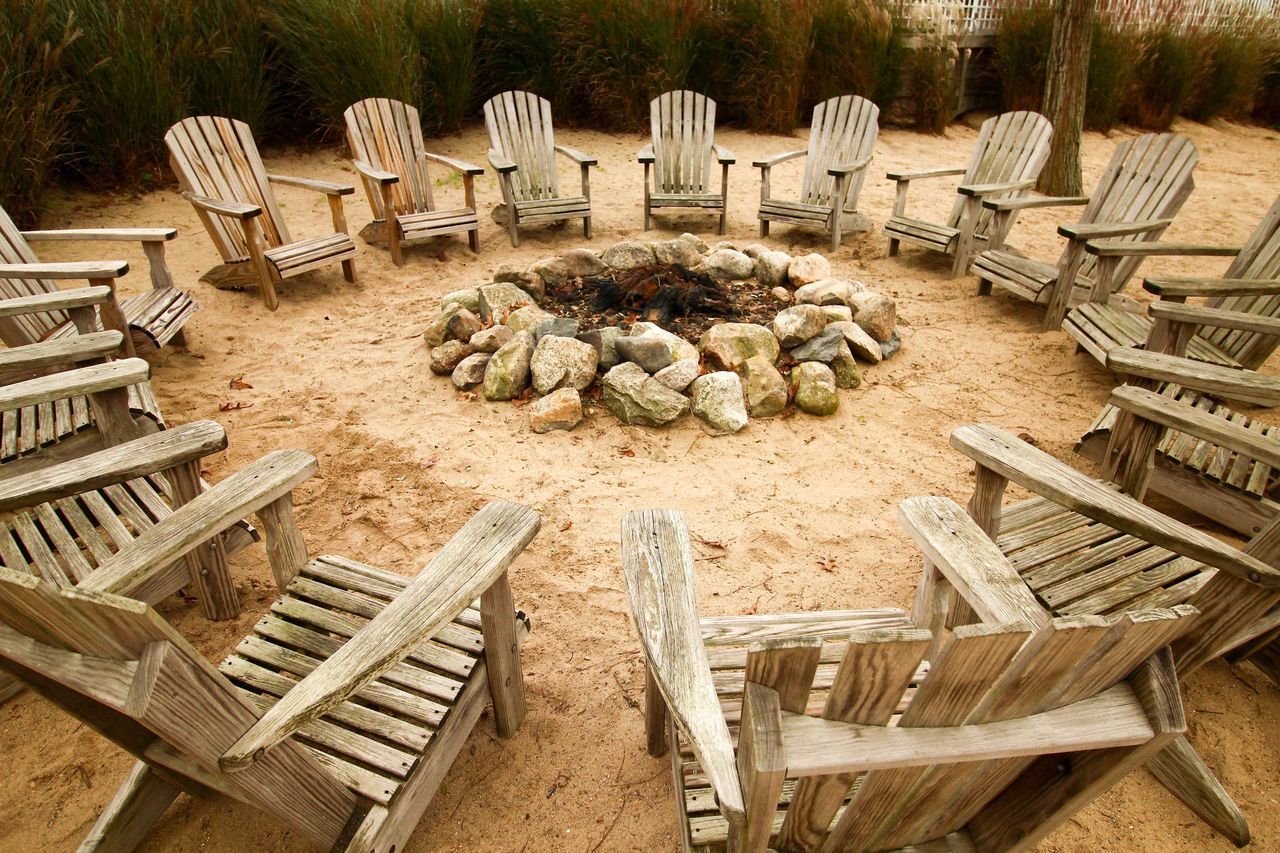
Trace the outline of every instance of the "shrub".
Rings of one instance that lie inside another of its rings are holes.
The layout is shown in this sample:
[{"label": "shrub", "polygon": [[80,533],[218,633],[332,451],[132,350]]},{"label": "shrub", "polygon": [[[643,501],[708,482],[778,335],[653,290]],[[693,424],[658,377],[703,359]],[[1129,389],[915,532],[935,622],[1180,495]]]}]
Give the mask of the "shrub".
[{"label": "shrub", "polygon": [[887,111],[897,97],[902,80],[906,51],[904,32],[898,20],[886,6],[874,0],[818,0],[813,11],[812,39],[801,104],[803,113],[808,113],[815,104],[840,95],[853,94],[871,99]]},{"label": "shrub", "polygon": [[1137,31],[1114,20],[1101,17],[1094,22],[1090,49],[1090,61],[1086,97],[1084,124],[1086,129],[1110,133],[1119,123],[1126,101],[1126,94],[1131,86],[1142,47],[1142,39]]},{"label": "shrub", "polygon": [[1252,115],[1256,120],[1280,127],[1280,33],[1274,25],[1264,43],[1264,55],[1259,77],[1259,85],[1256,91]]},{"label": "shrub", "polygon": [[421,90],[416,100],[426,131],[453,131],[459,129],[470,113],[475,75],[475,43],[480,20],[480,0],[416,0],[411,6],[414,41],[421,61]]},{"label": "shrub", "polygon": [[1005,0],[998,7],[996,30],[996,47],[995,58],[1000,77],[1002,106],[1005,111],[1018,110],[1040,111],[1042,104],[1046,81],[1046,71],[1054,18],[1054,4],[1048,0]]},{"label": "shrub", "polygon": [[913,33],[914,46],[909,52],[907,67],[907,88],[916,129],[940,135],[953,117],[958,95],[956,68],[958,56],[957,38],[960,28],[952,8],[941,4],[915,7],[913,16],[907,23]]},{"label": "shrub", "polygon": [[1170,127],[1174,118],[1182,113],[1195,90],[1201,67],[1201,63],[1192,38],[1173,23],[1166,20],[1145,33],[1142,58],[1137,64],[1126,110],[1126,117],[1135,124],[1145,128],[1163,131]]},{"label": "shrub", "polygon": [[1187,105],[1186,114],[1197,121],[1206,121],[1216,116],[1239,117],[1250,113],[1265,63],[1265,46],[1262,40],[1257,18],[1241,18],[1230,29],[1217,28],[1192,35],[1192,41],[1202,63],[1197,85]]},{"label": "shrub", "polygon": [[562,28],[570,18],[571,7],[581,0],[485,0],[476,42],[477,97],[482,100],[506,90],[523,90],[532,92],[550,100],[559,124],[572,123],[580,111],[577,107],[582,100],[564,78],[567,41]]}]

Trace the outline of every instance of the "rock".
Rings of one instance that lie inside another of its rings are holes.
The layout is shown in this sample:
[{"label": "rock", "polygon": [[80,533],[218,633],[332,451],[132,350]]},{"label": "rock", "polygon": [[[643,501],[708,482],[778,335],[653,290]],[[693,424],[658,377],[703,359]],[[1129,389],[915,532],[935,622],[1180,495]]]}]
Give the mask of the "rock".
[{"label": "rock", "polygon": [[896,330],[889,340],[880,343],[882,359],[889,359],[898,353],[901,347],[901,342]]},{"label": "rock", "polygon": [[851,305],[854,295],[862,291],[866,287],[859,282],[844,279],[829,278],[804,285],[796,289],[794,296],[796,302],[820,305]]},{"label": "rock", "polygon": [[699,376],[690,387],[690,402],[692,412],[704,422],[712,434],[736,433],[747,425],[748,416],[740,380],[736,372],[722,371]]},{"label": "rock", "polygon": [[624,335],[623,331],[616,327],[605,327],[580,333],[576,339],[589,344],[597,350],[599,367],[605,370],[610,369],[620,362],[616,349],[616,340]]},{"label": "rock", "polygon": [[637,364],[649,374],[655,373],[670,365],[673,361],[671,350],[665,342],[655,335],[632,336],[617,338],[615,345],[618,356],[621,360]]},{"label": "rock", "polygon": [[861,383],[860,369],[855,361],[848,345],[842,338],[840,342],[838,355],[828,363],[834,375],[837,387],[843,389],[850,389],[859,387]]},{"label": "rock", "polygon": [[680,337],[652,323],[644,322],[637,322],[632,327],[630,336],[655,335],[667,344],[671,352],[673,361],[688,360],[699,361],[699,352],[697,347]]},{"label": "rock", "polygon": [[790,351],[791,358],[797,361],[814,361],[829,363],[836,357],[842,345],[846,347],[841,329],[828,326],[816,335]]},{"label": "rock", "polygon": [[742,365],[741,374],[747,403],[752,417],[763,418],[776,416],[785,409],[788,399],[788,389],[782,375],[766,357],[759,355],[750,358]]},{"label": "rock", "polygon": [[677,392],[684,392],[693,381],[700,375],[701,367],[697,362],[687,360],[675,361],[675,362],[653,374],[653,378],[657,381]]},{"label": "rock", "polygon": [[429,365],[430,370],[437,375],[449,375],[464,358],[470,355],[472,351],[468,344],[456,339],[446,341],[431,350]]},{"label": "rock", "polygon": [[859,326],[855,323],[841,321],[830,325],[839,328],[846,342],[854,356],[874,364],[879,362],[883,359],[881,345],[872,338]]},{"label": "rock", "polygon": [[874,292],[856,293],[850,303],[854,311],[854,321],[877,341],[883,343],[892,337],[896,324],[896,303],[890,298]]},{"label": "rock", "polygon": [[554,319],[554,316],[536,305],[531,304],[516,309],[508,315],[505,324],[516,332],[527,331],[532,333],[543,320]]},{"label": "rock", "polygon": [[518,286],[522,277],[529,274],[525,270],[514,264],[510,263],[504,263],[499,265],[493,276],[493,282],[505,282],[514,283]]},{"label": "rock", "polygon": [[847,305],[822,305],[821,308],[828,319],[828,323],[839,322],[850,322],[852,319],[852,311]]},{"label": "rock", "polygon": [[760,243],[751,243],[740,250],[749,257],[755,259],[765,252],[769,251],[768,247]]},{"label": "rock", "polygon": [[483,353],[493,353],[514,336],[515,330],[505,325],[498,325],[480,330],[470,340],[470,346],[474,352]]},{"label": "rock", "polygon": [[584,389],[595,380],[598,356],[594,347],[571,337],[549,335],[544,337],[536,343],[530,362],[533,389],[540,394],[546,394],[558,388]]},{"label": "rock", "polygon": [[534,331],[536,340],[540,340],[547,335],[571,338],[575,338],[578,332],[579,322],[575,319],[554,317],[539,322]]},{"label": "rock", "polygon": [[601,260],[610,268],[618,270],[628,270],[656,262],[653,248],[648,244],[635,240],[624,240],[605,250],[601,256]]},{"label": "rock", "polygon": [[752,277],[754,269],[754,263],[751,258],[740,252],[727,248],[722,248],[714,251],[705,258],[700,270],[716,279],[724,281],[729,280],[740,280]]},{"label": "rock", "polygon": [[821,415],[831,415],[838,409],[838,398],[834,373],[828,366],[819,362],[804,362],[791,369],[790,385],[795,403],[800,410],[810,414]]},{"label": "rock", "polygon": [[501,322],[504,314],[522,306],[535,305],[535,301],[531,295],[510,282],[495,282],[479,288],[479,299],[480,317],[486,321]]},{"label": "rock", "polygon": [[460,390],[468,390],[483,383],[487,365],[491,358],[491,353],[481,352],[466,356],[458,364],[452,372],[451,380],[454,387]]},{"label": "rock", "polygon": [[788,271],[793,259],[787,252],[766,250],[755,257],[755,275],[760,285],[769,288],[778,287],[786,284],[788,277]]},{"label": "rock", "polygon": [[710,251],[709,245],[701,238],[691,233],[686,232],[680,235],[678,239],[690,244],[699,254],[704,254]]},{"label": "rock", "polygon": [[570,250],[561,256],[542,260],[530,266],[528,272],[540,276],[548,286],[559,286],[574,278],[585,276],[599,275],[608,269],[607,265],[592,251],[582,248]]},{"label": "rock", "polygon": [[830,264],[824,256],[814,253],[793,259],[788,269],[788,277],[791,283],[792,287],[796,288],[831,277],[831,271]]},{"label": "rock", "polygon": [[780,351],[778,340],[768,328],[757,324],[743,323],[719,323],[709,328],[699,340],[699,347],[710,362],[725,370],[735,371],[752,356],[763,355],[772,363],[776,361]]},{"label": "rock", "polygon": [[654,251],[656,262],[664,264],[675,264],[690,269],[694,268],[702,261],[702,257],[698,250],[690,242],[680,239],[674,239],[651,244]]},{"label": "rock", "polygon": [[446,340],[468,341],[483,328],[483,324],[477,316],[465,308],[456,312],[446,323]]},{"label": "rock", "polygon": [[537,300],[541,300],[545,295],[545,283],[540,275],[521,269],[514,264],[504,263],[499,266],[492,279],[496,282],[507,282],[512,283],[519,287]]},{"label": "rock", "polygon": [[583,410],[579,392],[571,388],[562,388],[537,400],[530,405],[529,416],[530,427],[533,432],[541,434],[556,430],[571,430],[582,420]]},{"label": "rock", "polygon": [[670,389],[651,377],[637,364],[624,361],[610,370],[600,379],[602,404],[623,423],[650,426],[661,426],[672,422],[689,412],[689,402],[685,396]]},{"label": "rock", "polygon": [[473,288],[450,291],[441,297],[440,305],[443,310],[454,303],[478,315],[480,311],[480,298],[478,289]]},{"label": "rock", "polygon": [[792,293],[787,288],[780,286],[773,288],[770,292],[773,297],[778,301],[782,303],[788,304],[793,301]]},{"label": "rock", "polygon": [[529,381],[530,362],[534,348],[533,335],[527,331],[521,331],[491,356],[485,370],[483,385],[483,395],[488,400],[498,401],[514,399],[523,392]]},{"label": "rock", "polygon": [[498,204],[493,207],[491,214],[492,221],[496,224],[505,228],[508,224],[510,220],[510,216],[506,204]]},{"label": "rock", "polygon": [[440,313],[428,323],[423,333],[424,342],[430,347],[437,347],[447,339],[447,325],[452,316],[465,308],[455,303],[451,304],[442,309]]},{"label": "rock", "polygon": [[726,249],[735,251],[739,251],[737,244],[729,240],[721,240],[709,248],[712,252]]},{"label": "rock", "polygon": [[776,316],[772,326],[773,331],[782,347],[789,348],[796,346],[818,334],[827,325],[827,318],[820,307],[813,305],[797,305],[784,309]]}]

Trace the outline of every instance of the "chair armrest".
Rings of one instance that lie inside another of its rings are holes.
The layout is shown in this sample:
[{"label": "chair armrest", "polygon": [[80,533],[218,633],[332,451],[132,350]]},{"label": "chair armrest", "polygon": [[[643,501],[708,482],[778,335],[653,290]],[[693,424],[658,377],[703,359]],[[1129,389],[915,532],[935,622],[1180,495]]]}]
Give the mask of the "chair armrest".
[{"label": "chair armrest", "polygon": [[1253,332],[1267,335],[1280,336],[1280,319],[1253,313],[1213,308],[1202,305],[1174,302],[1160,300],[1148,304],[1148,313],[1152,318],[1168,320],[1177,323],[1183,323]]},{"label": "chair armrest", "polygon": [[49,466],[29,473],[0,480],[0,511],[10,511],[68,497],[151,474],[225,450],[227,443],[225,429],[215,421],[202,420],[174,427],[69,461]]},{"label": "chair armrest", "polygon": [[142,242],[156,242],[172,240],[177,236],[177,229],[169,227],[155,228],[92,228],[25,231],[21,235],[29,241],[84,240]]},{"label": "chair armrest", "polygon": [[85,307],[106,303],[111,300],[113,292],[111,287],[102,285],[65,290],[0,300],[0,317],[8,317],[37,312],[63,310]]},{"label": "chair armrest", "polygon": [[1030,197],[995,199],[988,199],[981,202],[984,208],[995,211],[1009,211],[1062,206],[1074,206],[1085,205],[1090,201],[1089,197],[1077,196],[1075,197]]},{"label": "chair armrest", "polygon": [[1180,298],[1201,296],[1205,297],[1275,295],[1280,293],[1280,279],[1237,279],[1194,277],[1177,277],[1173,278],[1149,278],[1144,280],[1143,286],[1147,291],[1162,297]]},{"label": "chair armrest", "polygon": [[712,151],[721,164],[727,165],[736,163],[736,157],[730,150],[718,144],[712,144]]},{"label": "chair armrest", "polygon": [[440,551],[405,589],[328,659],[297,683],[225,752],[218,763],[225,770],[245,769],[272,747],[338,705],[404,659],[414,648],[450,623],[454,617],[497,581],[537,533],[541,519],[536,511],[518,504],[498,501],[485,505]]},{"label": "chair armrest", "polygon": [[351,162],[357,173],[364,177],[383,185],[397,183],[400,179],[398,175],[390,172],[375,168],[363,160],[353,159]]},{"label": "chair armrest", "polygon": [[1182,386],[1223,398],[1251,403],[1269,408],[1280,405],[1280,380],[1257,372],[1210,364],[1171,354],[1150,352],[1132,347],[1115,347],[1107,353],[1106,366],[1115,373],[1163,382],[1172,382]]},{"label": "chair armrest", "polygon": [[1116,237],[1137,235],[1167,227],[1173,221],[1170,219],[1151,220],[1119,223],[1077,223],[1060,225],[1057,230],[1059,235],[1070,239],[1081,240],[1088,240],[1100,237]]},{"label": "chair armrest", "polygon": [[53,279],[57,280],[76,279],[94,280],[108,278],[119,278],[128,272],[129,266],[126,261],[100,261],[98,262],[72,262],[13,264],[0,264],[0,278],[33,279]]},{"label": "chair armrest", "polygon": [[959,427],[951,434],[951,445],[980,465],[1061,506],[1129,534],[1267,588],[1280,588],[1280,571],[1200,531],[1174,520],[1109,486],[1089,478],[1051,456],[992,426],[979,424]]},{"label": "chair armrest", "polygon": [[947,176],[964,175],[966,168],[949,168],[947,169],[924,170],[912,172],[886,172],[886,178],[897,182],[904,182],[913,180]]},{"label": "chair armrest", "polygon": [[753,161],[752,166],[758,168],[771,168],[783,162],[803,156],[807,156],[807,149],[786,152],[767,158]]},{"label": "chair armrest", "polygon": [[846,164],[839,164],[831,166],[828,170],[828,174],[834,177],[838,177],[842,175],[847,175],[866,168],[869,164],[873,155],[868,156]]},{"label": "chair armrest", "polygon": [[1086,251],[1090,254],[1104,257],[1147,256],[1226,256],[1233,257],[1239,254],[1242,248],[1183,243],[1138,242],[1124,240],[1104,240],[1090,240],[1086,245]]},{"label": "chair armrest", "polygon": [[428,160],[439,164],[465,175],[482,175],[484,172],[483,168],[467,162],[448,157],[444,155],[429,153],[422,155]]},{"label": "chair armrest", "polygon": [[143,358],[129,358],[62,371],[49,375],[0,386],[0,411],[6,411],[128,386],[146,381],[150,375],[150,365]]},{"label": "chair armrest", "polygon": [[8,348],[0,351],[0,372],[37,369],[109,356],[122,351],[124,335],[114,329]]},{"label": "chair armrest", "polygon": [[637,160],[641,163],[652,163],[656,161],[652,143],[650,143],[641,148],[637,155]]},{"label": "chair armrest", "polygon": [[202,196],[188,192],[184,192],[183,197],[198,209],[219,215],[244,220],[261,215],[263,211],[260,206],[233,201],[226,201]]},{"label": "chair armrest", "polygon": [[1124,385],[1111,392],[1110,403],[1145,420],[1164,426],[1236,452],[1280,470],[1280,441],[1253,431],[1227,419],[1147,389]]},{"label": "chair armrest", "polygon": [[580,165],[594,166],[599,164],[597,158],[591,156],[571,147],[558,144],[554,146],[554,150],[562,154]]},{"label": "chair armrest", "polygon": [[512,172],[517,169],[517,164],[496,150],[491,148],[487,152],[488,160],[493,168],[501,174]]},{"label": "chair armrest", "polygon": [[1018,622],[1039,628],[1050,620],[1050,614],[1037,600],[1017,571],[994,543],[965,510],[948,498],[929,496],[908,498],[899,505],[898,520],[916,543],[927,560],[937,567],[983,621],[990,624]]},{"label": "chair armrest", "polygon": [[956,189],[960,195],[981,197],[985,195],[1031,188],[1035,183],[1034,178],[1025,180],[999,183],[961,185]]},{"label": "chair armrest", "polygon": [[268,173],[267,178],[270,183],[304,189],[322,193],[331,196],[343,196],[353,194],[355,190],[354,186],[306,178]]}]

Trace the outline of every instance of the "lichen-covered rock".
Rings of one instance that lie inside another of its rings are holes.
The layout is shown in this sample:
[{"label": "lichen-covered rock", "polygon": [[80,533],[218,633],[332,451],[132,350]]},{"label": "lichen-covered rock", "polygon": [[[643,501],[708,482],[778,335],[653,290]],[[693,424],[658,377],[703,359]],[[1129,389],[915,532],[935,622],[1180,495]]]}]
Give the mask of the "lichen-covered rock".
[{"label": "lichen-covered rock", "polygon": [[754,263],[747,255],[730,248],[719,248],[714,251],[703,260],[701,270],[716,279],[721,280],[740,280],[749,278],[753,275]]},{"label": "lichen-covered rock", "polygon": [[571,318],[554,317],[542,320],[534,329],[535,339],[540,340],[547,335],[572,338],[576,337],[579,327],[579,321]]},{"label": "lichen-covered rock", "polygon": [[671,351],[673,361],[688,360],[699,361],[699,351],[693,344],[653,323],[643,322],[637,322],[632,327],[630,336],[655,335],[666,343]]},{"label": "lichen-covered rock", "polygon": [[508,315],[504,324],[518,332],[526,331],[532,334],[543,321],[555,316],[536,305],[530,304],[516,309]]},{"label": "lichen-covered rock", "polygon": [[770,360],[763,356],[758,355],[750,358],[742,365],[741,374],[747,404],[752,417],[763,418],[772,417],[782,413],[788,403],[788,390],[785,380]]},{"label": "lichen-covered rock", "polygon": [[440,305],[442,310],[452,304],[456,304],[476,314],[480,314],[480,296],[477,288],[468,288],[449,292],[440,298]]},{"label": "lichen-covered rock", "polygon": [[760,285],[767,288],[779,287],[785,285],[788,279],[788,271],[793,259],[788,253],[780,251],[772,251],[766,250],[757,255],[755,259],[755,275]]},{"label": "lichen-covered rock", "polygon": [[460,311],[465,310],[463,306],[456,303],[450,303],[441,310],[427,325],[423,333],[424,342],[430,347],[437,347],[448,338],[447,325],[450,319]]},{"label": "lichen-covered rock", "polygon": [[625,240],[617,243],[604,251],[601,256],[601,260],[609,267],[616,270],[627,270],[655,263],[655,255],[652,245],[636,240]]},{"label": "lichen-covered rock", "polygon": [[782,347],[789,348],[797,346],[818,334],[827,324],[827,317],[819,306],[806,304],[791,306],[780,311],[773,322],[772,329]]},{"label": "lichen-covered rock", "polygon": [[504,263],[499,266],[493,277],[494,282],[507,282],[512,283],[528,293],[536,299],[541,300],[545,295],[545,283],[542,277],[536,273],[522,269],[514,264]]},{"label": "lichen-covered rock", "polygon": [[498,401],[510,400],[520,395],[529,384],[530,362],[534,348],[534,337],[529,331],[521,331],[492,355],[486,367],[482,393],[487,400]]},{"label": "lichen-covered rock", "polygon": [[470,311],[465,308],[453,314],[446,323],[446,340],[455,340],[467,342],[478,332],[483,328],[483,323]]},{"label": "lichen-covered rock", "polygon": [[662,426],[677,420],[689,411],[689,400],[684,396],[668,388],[648,375],[640,366],[630,362],[624,362],[611,369],[600,380],[602,404],[621,421],[627,424],[650,426]]},{"label": "lichen-covered rock", "polygon": [[616,339],[615,346],[618,356],[621,360],[636,364],[650,374],[656,373],[671,364],[673,360],[669,346],[655,335],[635,335]]},{"label": "lichen-covered rock", "polygon": [[472,352],[468,344],[456,339],[446,341],[431,350],[429,362],[429,370],[438,375],[450,375],[459,363]]},{"label": "lichen-covered rock", "polygon": [[531,295],[510,282],[495,282],[479,287],[479,305],[481,318],[490,322],[500,322],[507,313],[522,306],[535,305],[535,301]]},{"label": "lichen-covered rock", "polygon": [[841,322],[850,322],[852,319],[852,311],[847,305],[826,305],[820,306],[828,319],[828,323]]},{"label": "lichen-covered rock", "polygon": [[736,433],[747,425],[748,417],[741,382],[737,373],[722,371],[703,375],[694,380],[689,389],[691,410],[704,424],[706,429],[713,434]]},{"label": "lichen-covered rock", "polygon": [[460,390],[469,390],[483,383],[487,365],[491,357],[491,353],[483,352],[466,356],[457,365],[451,374],[451,381],[454,387]]},{"label": "lichen-covered rock", "polygon": [[811,338],[790,351],[791,358],[796,361],[817,361],[829,364],[838,354],[841,347],[846,347],[841,329],[828,326]]},{"label": "lichen-covered rock", "polygon": [[743,247],[741,251],[749,257],[755,259],[765,252],[769,251],[768,247],[760,243],[752,243]]},{"label": "lichen-covered rock", "polygon": [[483,353],[495,353],[499,348],[513,337],[516,331],[507,325],[497,325],[488,328],[482,329],[473,335],[470,340],[470,346],[474,352]]},{"label": "lichen-covered rock", "polygon": [[577,339],[591,345],[597,350],[600,368],[606,370],[610,369],[619,363],[620,359],[617,354],[616,347],[616,340],[624,335],[623,331],[616,327],[604,327],[598,329],[588,330],[577,335]]},{"label": "lichen-covered rock", "polygon": [[834,373],[828,366],[820,362],[803,362],[792,369],[790,379],[793,398],[798,408],[806,413],[823,416],[832,414],[837,410],[839,403]]},{"label": "lichen-covered rock", "polygon": [[710,251],[710,246],[701,238],[689,232],[685,232],[677,239],[689,243],[699,254],[704,254]]},{"label": "lichen-covered rock", "polygon": [[529,408],[530,427],[533,432],[541,434],[556,430],[571,430],[582,420],[583,410],[579,392],[571,388],[562,388],[533,402]]},{"label": "lichen-covered rock", "polygon": [[595,378],[598,359],[598,355],[591,345],[569,337],[548,335],[537,341],[530,362],[533,389],[540,394],[547,394],[559,388],[585,389]]},{"label": "lichen-covered rock", "polygon": [[836,357],[830,361],[829,365],[835,377],[837,387],[843,389],[851,389],[859,387],[861,383],[860,370],[853,356],[847,343],[841,339]]},{"label": "lichen-covered rock", "polygon": [[804,285],[796,289],[794,296],[796,302],[820,305],[851,305],[854,295],[865,290],[865,286],[860,282],[844,279],[828,278]]},{"label": "lichen-covered rock", "polygon": [[757,324],[743,323],[720,323],[710,327],[699,340],[699,347],[709,362],[725,370],[735,371],[752,356],[763,355],[772,363],[776,361],[780,351],[778,340],[768,328]]},{"label": "lichen-covered rock", "polygon": [[823,255],[812,253],[793,259],[788,268],[788,277],[792,287],[796,288],[825,279],[831,278],[831,269],[828,261]]},{"label": "lichen-covered rock", "polygon": [[884,343],[892,337],[896,324],[896,305],[893,299],[875,292],[856,293],[851,302],[854,313],[853,320],[878,342]]},{"label": "lichen-covered rock", "polygon": [[599,275],[607,270],[605,262],[592,251],[582,248],[570,250],[559,257],[545,259],[530,266],[529,272],[538,275],[550,286],[559,286],[571,279],[583,276]]},{"label": "lichen-covered rock", "polygon": [[675,264],[690,269],[696,267],[702,260],[702,256],[692,243],[681,239],[673,239],[674,240],[661,241],[651,244],[655,254],[656,263],[665,264]]},{"label": "lichen-covered rock", "polygon": [[657,381],[677,392],[684,392],[693,381],[700,375],[701,367],[697,362],[686,360],[672,362],[673,363],[653,374],[653,378]]},{"label": "lichen-covered rock", "polygon": [[881,345],[872,338],[859,326],[855,322],[843,322],[831,323],[830,327],[839,328],[845,340],[854,356],[874,364],[882,360],[882,354]]}]

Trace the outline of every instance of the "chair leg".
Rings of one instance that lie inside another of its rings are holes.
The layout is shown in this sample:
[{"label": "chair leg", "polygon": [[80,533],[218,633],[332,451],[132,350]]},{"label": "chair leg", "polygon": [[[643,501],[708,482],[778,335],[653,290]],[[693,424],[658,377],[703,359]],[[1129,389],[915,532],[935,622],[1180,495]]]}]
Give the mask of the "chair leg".
[{"label": "chair leg", "polygon": [[1211,827],[1241,848],[1250,842],[1250,831],[1246,820],[1230,796],[1183,734],[1147,762],[1147,767],[1156,779]]},{"label": "chair leg", "polygon": [[344,278],[348,283],[357,283],[357,274],[354,259],[349,259],[341,262]]},{"label": "chair leg", "polygon": [[727,232],[727,205],[726,208],[722,208],[719,220],[719,229],[718,231],[719,235],[724,236]]},{"label": "chair leg", "polygon": [[647,189],[644,202],[643,225],[643,230],[646,231],[650,230],[651,226],[651,210],[649,201]]},{"label": "chair leg", "polygon": [[[386,223],[386,231],[390,253],[391,260],[395,266],[402,266],[404,262],[401,243],[400,227],[396,218],[389,216]],[[344,261],[344,271],[346,265]]]},{"label": "chair leg", "polygon": [[587,239],[591,239],[591,217],[588,216],[583,218],[584,237]]},{"label": "chair leg", "polygon": [[838,214],[831,230],[831,236],[830,251],[833,253],[838,250],[842,242],[842,223]]},{"label": "chair leg", "polygon": [[468,240],[469,246],[472,252],[478,254],[480,250],[480,238],[478,229],[474,229],[468,232]]},{"label": "chair leg", "polygon": [[899,251],[899,240],[891,238],[888,243],[887,255],[891,257],[897,255]]},{"label": "chair leg", "polygon": [[187,347],[187,340],[185,334],[185,330],[179,328],[170,338],[169,343],[174,346],[183,347],[183,348]]},{"label": "chair leg", "polygon": [[647,751],[650,756],[660,757],[668,751],[667,734],[667,723],[668,717],[665,701],[658,688],[651,670],[646,665],[646,680],[644,713],[646,732]]},{"label": "chair leg", "polygon": [[135,763],[129,774],[80,846],[79,850],[100,853],[107,851],[132,851],[145,839],[151,828],[181,791],[174,785],[159,776],[144,761]]},{"label": "chair leg", "polygon": [[518,730],[527,712],[513,599],[507,575],[505,571],[481,596],[481,630],[484,641],[488,683],[494,710],[495,726],[500,737],[509,738]]},{"label": "chair leg", "polygon": [[769,234],[770,222],[766,219],[760,219],[760,237],[767,237]]},{"label": "chair leg", "polygon": [[511,243],[513,247],[519,247],[519,240],[516,211],[513,203],[508,203],[508,230]]},{"label": "chair leg", "polygon": [[989,296],[992,292],[992,282],[986,279],[980,278],[979,279],[977,294],[981,296]]}]

